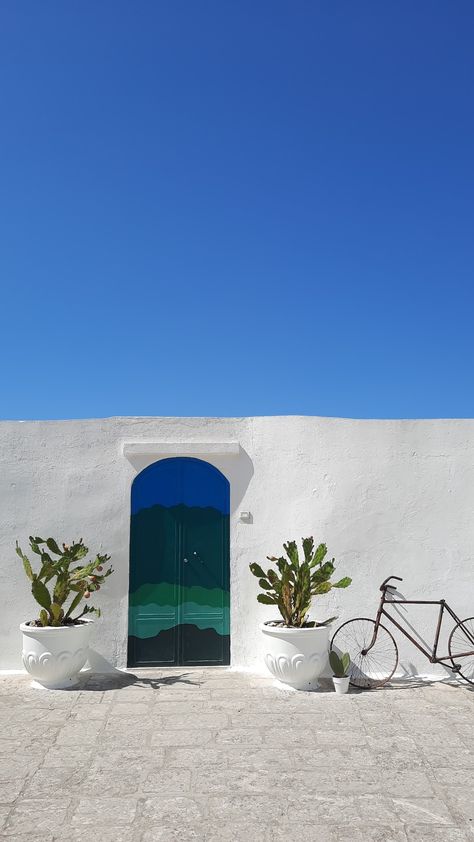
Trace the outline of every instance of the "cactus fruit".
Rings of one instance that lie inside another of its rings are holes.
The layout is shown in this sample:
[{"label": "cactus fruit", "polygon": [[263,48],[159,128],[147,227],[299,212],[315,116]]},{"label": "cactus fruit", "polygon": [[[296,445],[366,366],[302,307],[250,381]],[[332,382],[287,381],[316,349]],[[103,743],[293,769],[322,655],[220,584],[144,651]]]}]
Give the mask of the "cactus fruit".
[{"label": "cactus fruit", "polygon": [[[17,542],[16,551],[23,563],[25,573],[31,583],[31,591],[41,610],[35,624],[42,626],[61,626],[75,623],[78,619],[88,613],[100,614],[99,609],[86,605],[76,617],[71,616],[79,606],[82,600],[90,598],[92,590],[97,591],[113,570],[110,566],[103,572],[104,566],[111,558],[105,554],[97,554],[94,560],[84,563],[80,561],[89,553],[82,539],[69,545],[63,542],[61,551],[57,542],[53,538],[44,539],[30,536],[29,541],[32,552],[41,557],[40,571],[34,572],[28,557],[24,554]],[[51,589],[47,584],[53,580],[55,586]],[[72,597],[68,608],[65,603]]]},{"label": "cactus fruit", "polygon": [[[261,604],[277,606],[286,626],[297,627],[320,625],[307,620],[313,597],[327,593],[333,588],[347,588],[351,583],[352,579],[346,576],[333,584],[330,579],[335,569],[334,560],[324,561],[328,550],[324,543],[315,548],[314,537],[302,539],[304,560],[300,562],[296,541],[289,541],[283,545],[288,560],[284,557],[267,556],[267,559],[276,565],[278,572],[271,568],[266,572],[256,562],[249,565],[251,571],[259,580],[259,584],[263,592],[256,597]],[[324,623],[326,624],[335,619],[331,618]]]},{"label": "cactus fruit", "polygon": [[329,660],[333,673],[336,678],[343,678],[347,676],[351,661],[349,653],[341,653],[340,655],[333,649],[329,654]]}]

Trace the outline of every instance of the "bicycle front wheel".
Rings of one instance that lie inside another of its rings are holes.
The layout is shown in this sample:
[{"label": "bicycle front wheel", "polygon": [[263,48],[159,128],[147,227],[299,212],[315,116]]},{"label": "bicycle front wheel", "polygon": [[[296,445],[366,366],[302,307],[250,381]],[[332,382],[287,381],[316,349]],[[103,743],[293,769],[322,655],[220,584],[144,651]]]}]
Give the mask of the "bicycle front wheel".
[{"label": "bicycle front wheel", "polygon": [[451,660],[459,675],[470,684],[474,685],[474,618],[468,618],[456,624],[453,629],[448,640],[448,649]]},{"label": "bicycle front wheel", "polygon": [[359,688],[374,689],[382,686],[390,680],[396,669],[398,662],[398,651],[396,643],[391,633],[383,626],[379,624],[376,638],[373,646],[369,648],[373,638],[375,627],[375,621],[367,618],[358,618],[346,622],[335,633],[331,641],[330,648],[349,653],[351,660],[350,684]]}]

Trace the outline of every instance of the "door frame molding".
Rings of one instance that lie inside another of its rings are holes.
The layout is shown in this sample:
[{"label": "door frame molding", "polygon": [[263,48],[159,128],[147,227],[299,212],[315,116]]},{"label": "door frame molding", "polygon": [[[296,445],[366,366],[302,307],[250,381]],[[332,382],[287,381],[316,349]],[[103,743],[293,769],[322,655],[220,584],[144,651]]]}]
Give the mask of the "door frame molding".
[{"label": "door frame molding", "polygon": [[199,442],[185,441],[181,442],[165,441],[151,441],[149,442],[124,442],[122,446],[122,454],[133,464],[133,457],[152,457],[154,461],[164,457],[177,457],[194,456],[198,457],[213,456],[236,456],[240,454],[241,447],[238,441]]}]

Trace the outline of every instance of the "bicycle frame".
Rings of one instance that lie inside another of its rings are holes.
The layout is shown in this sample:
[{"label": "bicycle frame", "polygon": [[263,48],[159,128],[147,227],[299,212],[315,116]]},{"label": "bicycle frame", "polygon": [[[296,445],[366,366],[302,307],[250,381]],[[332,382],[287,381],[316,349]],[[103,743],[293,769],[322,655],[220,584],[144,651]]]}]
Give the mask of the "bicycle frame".
[{"label": "bicycle frame", "polygon": [[[457,667],[453,663],[451,656],[439,656],[437,652],[443,617],[446,611],[457,624],[461,625],[466,636],[473,643],[473,651],[456,653],[457,657],[462,657],[474,655],[474,637],[447,603],[443,600],[429,600],[425,601],[419,600],[387,599],[386,585],[382,590],[382,595],[376,618],[373,636],[370,645],[361,653],[365,656],[373,646],[377,638],[378,631],[382,616],[387,618],[408,640],[424,654],[431,663],[440,663],[452,669]],[[440,606],[433,647],[431,652],[423,646],[387,612],[385,606],[390,604],[417,605],[436,605]]]}]

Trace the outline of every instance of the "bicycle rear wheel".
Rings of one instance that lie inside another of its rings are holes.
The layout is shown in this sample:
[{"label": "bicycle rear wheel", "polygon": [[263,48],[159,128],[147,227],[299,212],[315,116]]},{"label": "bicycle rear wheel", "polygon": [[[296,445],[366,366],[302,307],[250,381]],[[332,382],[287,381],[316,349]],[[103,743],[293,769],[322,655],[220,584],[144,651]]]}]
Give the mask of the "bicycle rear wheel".
[{"label": "bicycle rear wheel", "polygon": [[375,621],[367,618],[359,618],[345,622],[336,632],[331,641],[330,648],[349,653],[351,660],[350,684],[359,688],[372,689],[383,686],[394,675],[398,662],[398,651],[396,643],[391,633],[383,626],[379,624],[376,640],[370,650],[362,654],[370,646],[374,633]]},{"label": "bicycle rear wheel", "polygon": [[448,642],[448,647],[449,655],[454,667],[461,667],[456,671],[466,681],[474,686],[474,618],[468,618],[456,624],[451,632]]}]

